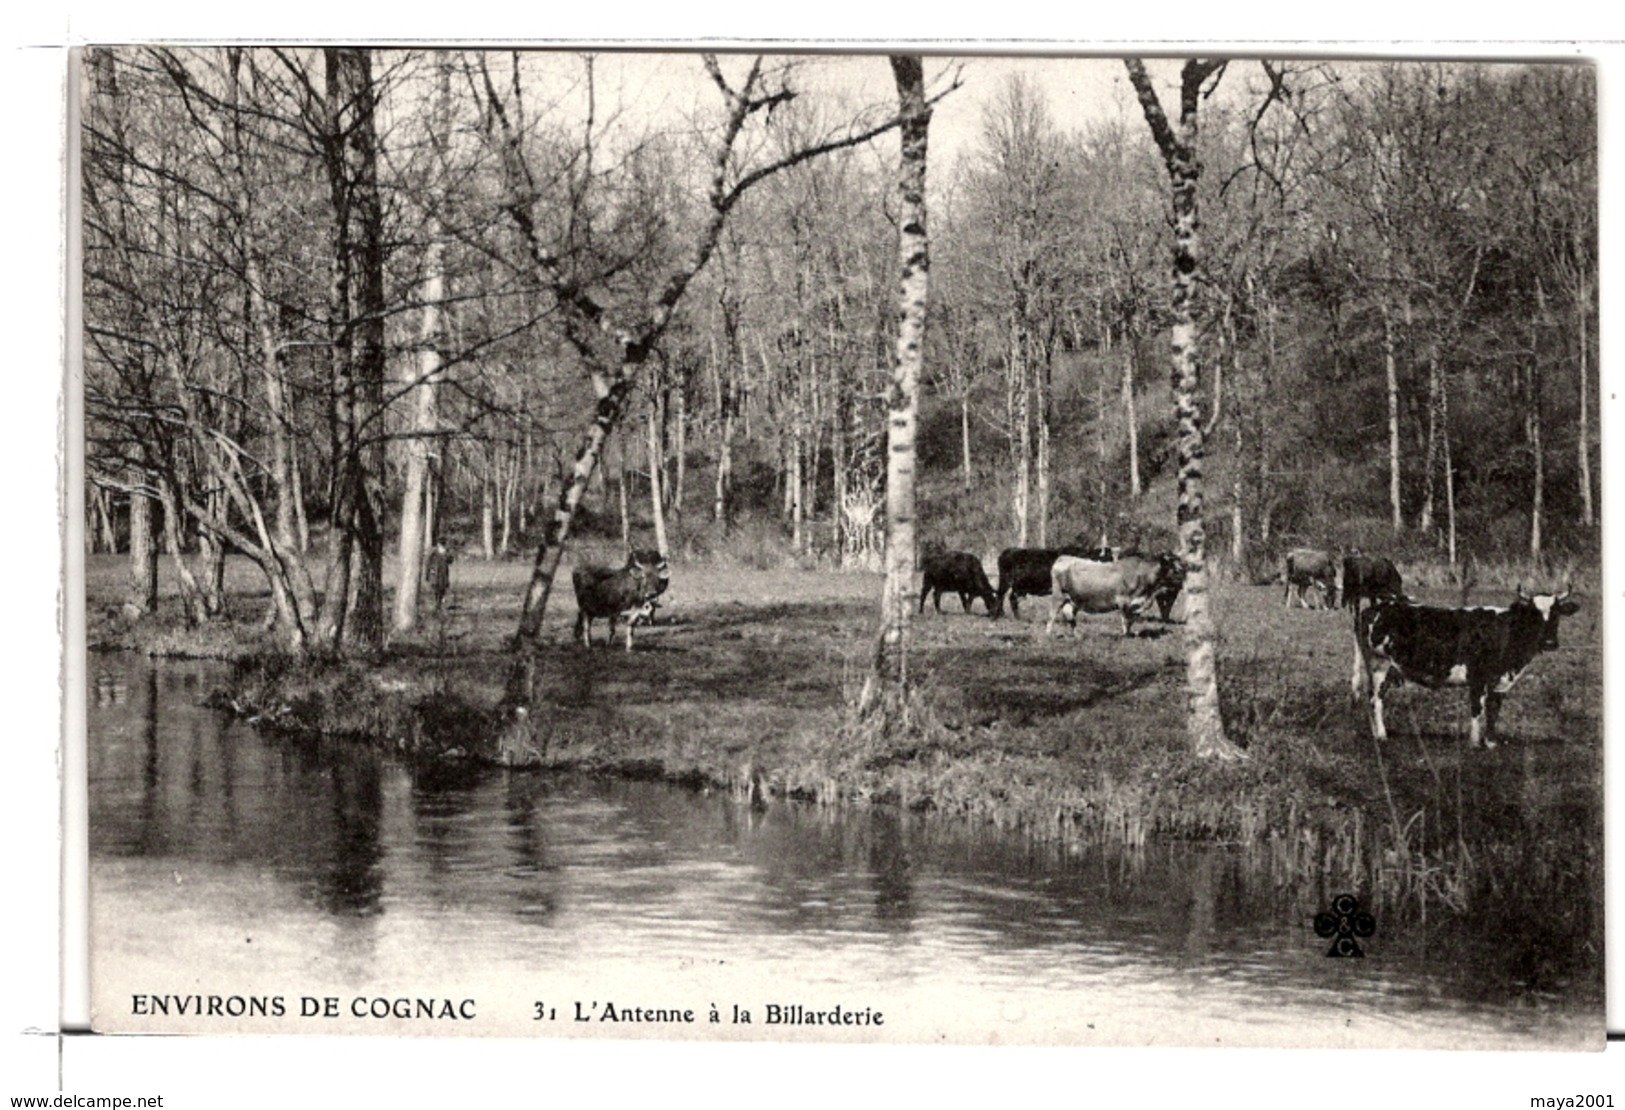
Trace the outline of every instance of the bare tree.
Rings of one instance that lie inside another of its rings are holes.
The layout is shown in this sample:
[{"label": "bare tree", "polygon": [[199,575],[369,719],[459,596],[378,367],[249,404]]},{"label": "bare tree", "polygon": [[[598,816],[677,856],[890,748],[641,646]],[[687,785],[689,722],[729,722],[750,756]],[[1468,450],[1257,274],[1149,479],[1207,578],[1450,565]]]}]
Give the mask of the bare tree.
[{"label": "bare tree", "polygon": [[898,184],[899,322],[891,388],[888,392],[885,579],[881,607],[881,624],[871,671],[860,698],[859,712],[867,715],[886,703],[886,695],[905,692],[908,684],[908,649],[915,563],[915,443],[919,390],[930,283],[930,266],[925,189],[931,108],[925,97],[922,60],[917,55],[895,55],[890,59],[898,92],[902,130]]},{"label": "bare tree", "polygon": [[[631,295],[620,307],[602,298],[592,286],[608,275],[577,272],[575,259],[545,240],[537,209],[540,192],[516,111],[522,106],[516,69],[508,97],[501,93],[482,57],[478,65],[491,136],[502,158],[505,207],[533,272],[549,290],[561,313],[564,335],[592,379],[596,399],[593,415],[540,545],[523,602],[515,644],[518,649],[507,692],[507,703],[520,708],[531,703],[542,622],[563,551],[582,496],[600,461],[605,442],[621,420],[644,362],[670,325],[688,287],[715,250],[729,216],[749,189],[774,174],[828,152],[863,143],[897,126],[897,118],[855,123],[819,140],[749,168],[739,167],[738,141],[748,122],[795,98],[783,67],[770,71],[761,57],[750,62],[741,80],[730,80],[716,55],[704,55],[703,65],[724,103],[721,126],[709,150],[710,179],[703,212],[687,240],[647,282],[644,293]],[[585,219],[585,209],[571,209],[565,219]],[[591,124],[589,115],[587,151],[590,157]]]},{"label": "bare tree", "polygon": [[1226,64],[1223,60],[1188,60],[1181,70],[1178,130],[1170,124],[1142,61],[1129,58],[1126,67],[1170,177],[1175,236],[1172,307],[1172,372],[1178,440],[1178,534],[1186,572],[1184,637],[1187,660],[1186,719],[1193,752],[1200,757],[1234,759],[1244,755],[1225,735],[1218,697],[1215,630],[1211,611],[1206,563],[1202,478],[1204,443],[1198,408],[1199,366],[1194,296],[1201,269],[1201,247],[1197,189],[1201,167],[1197,156],[1198,110],[1205,87],[1221,78]]}]

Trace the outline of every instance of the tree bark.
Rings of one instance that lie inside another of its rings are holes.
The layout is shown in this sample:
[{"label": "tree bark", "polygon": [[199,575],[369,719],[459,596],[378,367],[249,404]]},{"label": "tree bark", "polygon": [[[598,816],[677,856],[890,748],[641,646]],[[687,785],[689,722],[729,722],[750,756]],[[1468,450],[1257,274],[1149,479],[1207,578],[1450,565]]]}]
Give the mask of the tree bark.
[{"label": "tree bark", "polygon": [[1034,362],[1032,408],[1036,418],[1036,460],[1037,546],[1047,546],[1051,474],[1049,403],[1051,379],[1050,344],[1043,341]]},{"label": "tree bark", "polygon": [[1178,534],[1186,572],[1184,642],[1187,660],[1186,705],[1187,730],[1195,756],[1233,760],[1245,754],[1225,736],[1218,695],[1215,628],[1211,612],[1205,553],[1202,476],[1204,445],[1198,410],[1199,372],[1194,296],[1200,274],[1201,246],[1197,190],[1200,168],[1196,150],[1199,99],[1204,82],[1223,68],[1223,62],[1189,60],[1181,73],[1181,112],[1177,131],[1170,125],[1142,62],[1131,58],[1125,62],[1149,126],[1161,152],[1170,177],[1175,236],[1172,305],[1172,368],[1178,453]]},{"label": "tree bark", "polygon": [[970,396],[968,389],[960,396],[960,422],[962,465],[962,484],[964,492],[971,492],[973,485],[973,477],[970,428]]},{"label": "tree bark", "polygon": [[656,399],[651,397],[647,420],[650,484],[650,496],[651,518],[657,547],[663,557],[670,557],[665,517],[665,502],[662,475],[662,458],[659,413]]},{"label": "tree bark", "polygon": [[1440,371],[1438,351],[1434,348],[1429,357],[1429,368],[1426,434],[1423,468],[1424,472],[1423,497],[1418,519],[1418,529],[1425,533],[1432,533],[1434,527],[1435,477],[1439,460],[1439,407],[1441,395]]},{"label": "tree bark", "polygon": [[1544,455],[1542,432],[1542,372],[1540,354],[1540,328],[1546,316],[1546,299],[1542,282],[1538,274],[1535,279],[1536,314],[1530,325],[1530,365],[1526,380],[1528,392],[1526,402],[1528,442],[1533,466],[1530,515],[1530,554],[1533,559],[1540,560],[1543,545]]},{"label": "tree bark", "polygon": [[1018,311],[1011,313],[1009,343],[1010,347],[1007,391],[1014,483],[1012,510],[1018,545],[1027,546],[1029,539],[1032,454],[1031,418],[1029,409],[1030,395],[1024,326]]},{"label": "tree bark", "polygon": [[918,56],[902,55],[891,57],[903,122],[898,186],[899,206],[899,325],[891,386],[888,397],[886,561],[880,627],[871,671],[860,701],[860,712],[868,714],[887,704],[889,694],[897,697],[893,704],[902,706],[909,679],[908,655],[915,561],[915,442],[919,383],[922,366],[930,267],[925,186],[930,110],[924,99],[923,62]]},{"label": "tree bark", "polygon": [[1401,455],[1399,390],[1397,371],[1395,330],[1388,298],[1389,294],[1386,288],[1383,293],[1380,308],[1383,335],[1382,344],[1385,372],[1388,419],[1389,488],[1392,528],[1396,533],[1403,530],[1400,463]]},{"label": "tree bark", "polygon": [[156,531],[153,525],[154,499],[133,488],[130,495],[129,526],[129,577],[128,606],[138,615],[145,615],[155,610],[158,600]]},{"label": "tree bark", "polygon": [[1135,363],[1137,340],[1132,334],[1124,337],[1123,347],[1124,355],[1122,385],[1122,398],[1128,450],[1130,494],[1131,499],[1137,500],[1141,497],[1142,487],[1139,460],[1135,380]]},{"label": "tree bark", "polygon": [[441,304],[444,296],[443,251],[437,220],[431,219],[428,244],[424,258],[423,309],[419,336],[418,379],[413,388],[413,435],[406,442],[407,467],[400,522],[399,548],[399,578],[395,598],[393,631],[407,633],[416,627],[426,532],[426,504],[429,493],[430,449],[428,438],[436,429],[436,388],[442,362],[439,346],[442,339]]}]

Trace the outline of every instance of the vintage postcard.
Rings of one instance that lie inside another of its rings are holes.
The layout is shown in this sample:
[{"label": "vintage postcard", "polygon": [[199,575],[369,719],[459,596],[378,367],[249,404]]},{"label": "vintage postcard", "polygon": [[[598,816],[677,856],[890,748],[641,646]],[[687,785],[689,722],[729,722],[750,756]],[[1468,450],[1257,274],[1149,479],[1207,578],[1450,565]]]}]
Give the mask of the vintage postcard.
[{"label": "vintage postcard", "polygon": [[126,44],[77,52],[71,183],[79,362],[68,512],[82,522],[88,1018],[96,1033],[869,1044],[1602,1050],[1605,1033],[1602,505],[1598,69],[1591,61],[736,53]]}]

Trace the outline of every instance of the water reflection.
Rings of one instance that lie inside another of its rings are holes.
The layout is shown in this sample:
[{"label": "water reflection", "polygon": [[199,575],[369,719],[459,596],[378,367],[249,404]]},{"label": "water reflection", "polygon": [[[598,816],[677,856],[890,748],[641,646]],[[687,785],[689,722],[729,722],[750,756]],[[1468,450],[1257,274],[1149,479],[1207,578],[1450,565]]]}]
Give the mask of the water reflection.
[{"label": "water reflection", "polygon": [[[758,811],[723,794],[464,766],[409,768],[365,746],[264,737],[199,703],[219,675],[206,665],[99,656],[91,660],[89,742],[91,874],[121,878],[115,936],[163,948],[180,973],[194,964],[211,928],[226,936],[256,928],[253,968],[273,977],[336,969],[362,983],[381,976],[466,976],[470,967],[558,967],[602,956],[646,959],[650,967],[702,961],[818,967],[843,989],[886,990],[929,981],[951,967],[956,992],[1097,991],[1129,974],[1153,991],[1216,985],[1256,1006],[1363,1007],[1368,1014],[1441,1009],[1452,1022],[1469,1009],[1514,1007],[1538,1029],[1541,1007],[1600,1011],[1600,986],[1574,974],[1575,915],[1601,914],[1600,893],[1576,878],[1572,900],[1510,930],[1502,923],[1380,925],[1370,961],[1327,960],[1310,921],[1335,892],[1301,889],[1273,870],[1268,852],[1164,844],[1133,852],[1084,852],[880,807],[848,811],[778,804]],[[1531,848],[1529,898],[1553,888],[1546,862]],[[164,933],[180,903],[201,916],[189,936]],[[266,907],[263,921],[246,921],[240,903]],[[97,871],[95,861],[125,861],[127,868]]]}]

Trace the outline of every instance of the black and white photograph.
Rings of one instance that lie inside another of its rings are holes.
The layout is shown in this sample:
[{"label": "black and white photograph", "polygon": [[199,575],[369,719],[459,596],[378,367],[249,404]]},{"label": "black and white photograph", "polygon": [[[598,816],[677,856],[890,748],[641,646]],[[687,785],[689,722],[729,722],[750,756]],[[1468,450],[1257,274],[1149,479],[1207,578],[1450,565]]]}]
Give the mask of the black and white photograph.
[{"label": "black and white photograph", "polygon": [[552,1042],[1602,1052],[1606,1035],[1603,517],[1607,428],[1599,228],[1599,65],[1582,55],[1095,53],[314,43],[152,43],[86,44],[69,69],[68,388],[62,509],[75,528],[65,573],[82,727],[82,915],[67,911],[63,940],[92,1034]]}]

